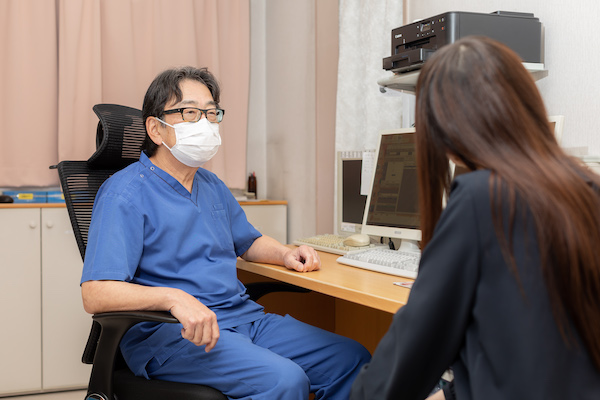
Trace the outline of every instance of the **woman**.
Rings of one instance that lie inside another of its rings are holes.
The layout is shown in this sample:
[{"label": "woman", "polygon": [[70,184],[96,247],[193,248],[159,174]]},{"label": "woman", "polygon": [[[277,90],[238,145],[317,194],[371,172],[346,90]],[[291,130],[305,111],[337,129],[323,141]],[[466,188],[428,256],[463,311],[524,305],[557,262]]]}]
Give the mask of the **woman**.
[{"label": "woman", "polygon": [[[441,49],[423,67],[417,85],[416,123],[423,255],[419,274],[406,305],[399,310],[371,360],[354,383],[351,399],[425,399],[446,368],[453,368],[456,399],[600,399],[600,196],[600,178],[560,150],[549,125],[544,104],[534,82],[516,54],[502,44],[486,38],[468,37]],[[449,158],[473,171],[452,181],[447,167]],[[442,210],[442,192],[451,192],[446,208]]]}]

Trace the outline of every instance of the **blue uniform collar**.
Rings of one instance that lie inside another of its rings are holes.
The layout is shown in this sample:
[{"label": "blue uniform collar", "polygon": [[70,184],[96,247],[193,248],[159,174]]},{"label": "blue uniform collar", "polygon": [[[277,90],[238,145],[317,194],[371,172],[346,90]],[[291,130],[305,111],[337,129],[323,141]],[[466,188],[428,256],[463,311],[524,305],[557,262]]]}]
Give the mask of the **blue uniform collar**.
[{"label": "blue uniform collar", "polygon": [[198,185],[197,175],[194,176],[194,181],[192,187],[192,193],[188,192],[188,190],[178,181],[172,176],[152,163],[147,156],[144,151],[142,151],[139,158],[140,163],[157,176],[164,181],[170,186],[178,193],[184,197],[194,201],[195,205],[198,202],[194,200],[197,199]]}]

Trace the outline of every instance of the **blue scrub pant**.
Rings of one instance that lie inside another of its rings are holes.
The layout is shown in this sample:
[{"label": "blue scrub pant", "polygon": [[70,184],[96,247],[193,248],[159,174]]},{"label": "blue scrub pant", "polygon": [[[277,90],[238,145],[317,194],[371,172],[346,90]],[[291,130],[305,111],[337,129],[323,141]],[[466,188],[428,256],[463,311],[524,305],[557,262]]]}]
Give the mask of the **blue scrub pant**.
[{"label": "blue scrub pant", "polygon": [[309,393],[315,393],[316,399],[347,400],[354,380],[362,366],[370,360],[370,354],[363,346],[352,340],[298,321],[289,316],[267,314],[260,320],[234,328],[221,330],[217,345],[207,354],[203,346],[199,347],[189,342],[161,364],[154,358],[145,367],[150,378],[207,385],[220,390],[231,399],[263,400],[306,400]]}]

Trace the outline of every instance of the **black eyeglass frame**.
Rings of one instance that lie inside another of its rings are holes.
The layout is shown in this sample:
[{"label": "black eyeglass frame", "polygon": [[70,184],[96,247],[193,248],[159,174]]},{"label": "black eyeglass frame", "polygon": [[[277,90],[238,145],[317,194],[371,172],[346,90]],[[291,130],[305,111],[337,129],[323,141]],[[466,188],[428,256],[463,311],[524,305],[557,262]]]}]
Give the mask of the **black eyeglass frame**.
[{"label": "black eyeglass frame", "polygon": [[[225,113],[225,109],[215,108],[205,109],[201,109],[194,107],[183,107],[175,109],[168,110],[164,110],[162,114],[171,114],[180,113],[183,120],[187,122],[198,122],[202,117],[202,113],[208,120],[208,111],[217,110],[217,119],[216,123],[220,123],[222,120]],[[183,112],[187,109],[194,109],[200,111],[200,118],[196,121],[186,121],[184,117]]]}]

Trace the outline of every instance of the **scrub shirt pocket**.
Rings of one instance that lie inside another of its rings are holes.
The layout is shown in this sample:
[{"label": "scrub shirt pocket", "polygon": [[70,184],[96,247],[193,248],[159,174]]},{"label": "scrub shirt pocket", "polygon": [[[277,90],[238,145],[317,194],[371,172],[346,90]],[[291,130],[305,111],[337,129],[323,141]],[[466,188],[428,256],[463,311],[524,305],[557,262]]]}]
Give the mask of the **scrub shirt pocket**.
[{"label": "scrub shirt pocket", "polygon": [[227,211],[222,203],[212,204],[211,213],[213,225],[212,228],[216,241],[222,250],[229,251],[234,250],[233,240],[231,230],[231,225]]}]

